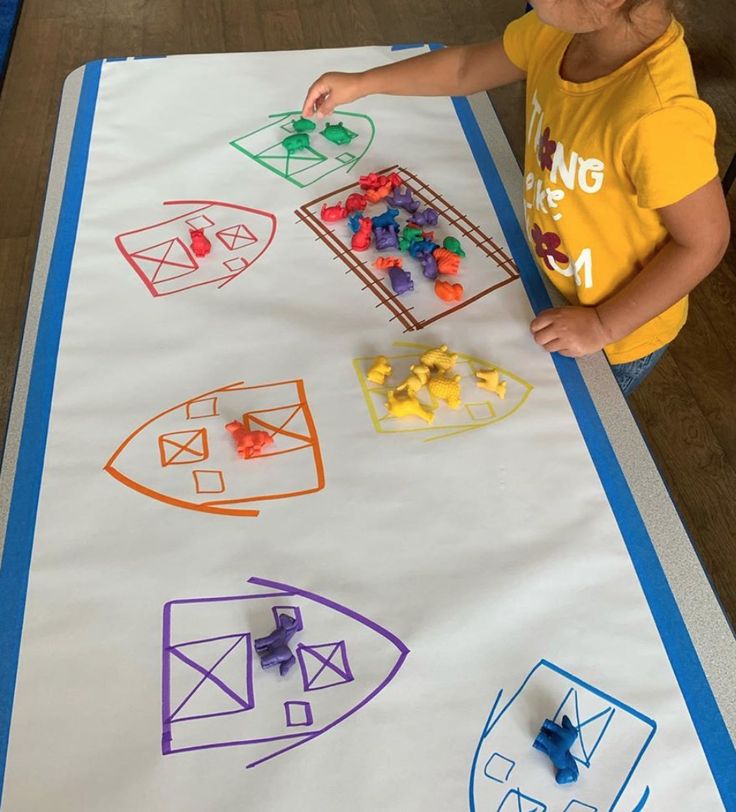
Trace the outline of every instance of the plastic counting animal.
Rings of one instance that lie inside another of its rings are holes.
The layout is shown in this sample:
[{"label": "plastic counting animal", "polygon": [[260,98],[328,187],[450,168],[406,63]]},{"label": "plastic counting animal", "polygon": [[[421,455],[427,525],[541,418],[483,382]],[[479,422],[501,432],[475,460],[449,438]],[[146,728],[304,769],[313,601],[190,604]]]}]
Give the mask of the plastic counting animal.
[{"label": "plastic counting animal", "polygon": [[563,716],[562,726],[550,720],[545,720],[541,729],[533,744],[534,748],[546,754],[550,759],[556,769],[556,780],[558,784],[565,784],[577,782],[579,771],[575,759],[570,753],[570,749],[578,737],[578,730],[567,716]]},{"label": "plastic counting animal", "polygon": [[360,221],[360,225],[358,230],[352,237],[351,247],[355,251],[361,251],[368,250],[371,244],[372,232],[372,222],[370,217],[363,217]]},{"label": "plastic counting animal", "polygon": [[423,405],[415,396],[409,396],[397,397],[392,389],[388,393],[388,402],[385,404],[392,417],[399,417],[416,416],[430,424],[434,421],[434,413]]},{"label": "plastic counting animal", "polygon": [[502,401],[506,396],[507,382],[498,380],[500,375],[498,369],[493,368],[491,369],[476,371],[476,377],[479,379],[477,383],[478,388],[484,389],[496,394]]},{"label": "plastic counting animal", "polygon": [[411,374],[396,388],[396,392],[406,391],[410,396],[415,396],[420,389],[427,384],[430,374],[429,368],[422,364],[419,364],[410,366]]},{"label": "plastic counting animal", "polygon": [[461,301],[464,291],[464,289],[462,285],[458,283],[450,283],[450,282],[438,279],[435,283],[435,293],[440,299],[446,302]]},{"label": "plastic counting animal", "polygon": [[204,233],[203,229],[190,229],[191,246],[192,250],[196,256],[202,258],[208,255],[211,250],[211,243]]},{"label": "plastic counting animal", "polygon": [[458,357],[457,353],[448,353],[448,346],[443,344],[441,346],[428,351],[421,356],[421,363],[428,367],[442,372],[446,372],[452,369],[457,361]]},{"label": "plastic counting animal", "polygon": [[452,378],[449,378],[443,375],[435,375],[430,378],[427,386],[433,401],[444,400],[453,409],[457,409],[463,404],[460,395],[460,386],[461,376],[457,375]]},{"label": "plastic counting animal", "polygon": [[238,454],[244,459],[249,459],[260,454],[266,446],[273,444],[273,438],[267,431],[248,431],[241,422],[235,420],[228,423],[225,427],[231,434],[236,443]]},{"label": "plastic counting animal", "polygon": [[278,617],[277,627],[272,633],[265,637],[256,639],[254,643],[255,650],[259,657],[262,668],[266,669],[278,665],[280,675],[284,676],[294,664],[296,660],[288,645],[289,640],[299,629],[298,621],[294,618],[281,613]]},{"label": "plastic counting animal", "polygon": [[457,275],[460,268],[460,258],[457,254],[445,248],[436,248],[433,253],[439,269],[439,274],[452,275]]},{"label": "plastic counting animal", "polygon": [[381,386],[385,384],[385,380],[392,373],[392,368],[385,356],[379,356],[374,359],[373,365],[370,368],[366,376],[368,380]]},{"label": "plastic counting animal", "polygon": [[331,206],[323,204],[321,211],[320,216],[323,221],[338,221],[346,218],[349,213],[348,209],[340,202]]}]

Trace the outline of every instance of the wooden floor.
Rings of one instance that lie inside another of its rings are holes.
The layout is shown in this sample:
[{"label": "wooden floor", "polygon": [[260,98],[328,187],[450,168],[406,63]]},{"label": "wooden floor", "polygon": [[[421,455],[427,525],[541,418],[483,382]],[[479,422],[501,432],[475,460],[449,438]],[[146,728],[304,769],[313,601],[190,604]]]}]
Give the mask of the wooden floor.
[{"label": "wooden floor", "polygon": [[[524,6],[516,0],[272,0],[25,0],[0,102],[0,439],[4,434],[41,212],[58,104],[64,76],[82,63],[105,56],[334,47],[421,41],[464,43],[496,37]],[[682,335],[630,404],[730,618],[736,619],[736,254],[733,245],[722,265],[694,292],[690,319]],[[722,173],[736,149],[736,50],[732,44],[736,25],[736,6],[732,0],[688,0],[685,22],[701,94],[714,108],[719,122],[717,150]],[[517,158],[521,157],[523,138],[523,89],[520,85],[491,94]],[[729,198],[732,221],[736,221],[736,188]]]}]

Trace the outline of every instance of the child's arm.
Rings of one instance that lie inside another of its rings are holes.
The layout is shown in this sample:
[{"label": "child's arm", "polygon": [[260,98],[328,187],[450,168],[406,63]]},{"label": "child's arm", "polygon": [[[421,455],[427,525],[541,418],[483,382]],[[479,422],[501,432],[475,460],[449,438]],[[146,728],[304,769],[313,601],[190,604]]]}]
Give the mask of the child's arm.
[{"label": "child's arm", "polygon": [[630,282],[608,299],[594,307],[570,306],[543,311],[531,322],[531,330],[536,342],[549,351],[556,351],[565,356],[577,357],[594,352],[626,336],[670,307],[686,295],[718,265],[728,245],[730,233],[729,215],[719,179],[715,179],[678,202],[658,210],[670,238],[664,246]]},{"label": "child's arm", "polygon": [[335,108],[371,94],[426,96],[468,95],[523,79],[526,74],[515,66],[506,55],[500,38],[492,42],[442,49],[358,73],[327,72],[316,80],[309,89],[303,107],[303,116],[308,117],[316,112],[320,115],[330,115]]}]

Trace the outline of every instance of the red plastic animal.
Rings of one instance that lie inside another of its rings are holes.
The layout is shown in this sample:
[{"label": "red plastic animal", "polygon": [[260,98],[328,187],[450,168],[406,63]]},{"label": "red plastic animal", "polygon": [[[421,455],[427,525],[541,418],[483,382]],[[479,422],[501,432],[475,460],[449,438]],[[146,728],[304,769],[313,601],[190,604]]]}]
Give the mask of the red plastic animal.
[{"label": "red plastic animal", "polygon": [[344,207],[340,201],[338,204],[330,206],[323,204],[321,211],[321,219],[324,221],[330,221],[332,222],[341,220],[347,217],[349,212],[348,208]]},{"label": "red plastic animal", "polygon": [[190,234],[191,242],[190,246],[195,255],[201,258],[207,256],[211,250],[211,242],[205,237],[203,229],[190,229]]},{"label": "red plastic animal", "polygon": [[375,172],[372,172],[367,175],[360,177],[360,187],[365,190],[373,189],[374,190],[386,185],[387,182],[391,183],[385,176],[376,174]]},{"label": "red plastic animal", "polygon": [[372,233],[372,220],[368,216],[360,219],[360,226],[358,232],[355,233],[352,238],[351,246],[354,251],[363,251],[368,249],[371,245]]},{"label": "red plastic animal", "polygon": [[248,431],[240,421],[234,420],[224,426],[231,434],[236,443],[238,454],[244,459],[249,459],[260,454],[266,446],[273,444],[273,438],[267,431]]},{"label": "red plastic animal", "polygon": [[345,204],[349,213],[353,213],[357,211],[363,211],[369,202],[365,196],[354,192],[353,194],[349,195]]}]

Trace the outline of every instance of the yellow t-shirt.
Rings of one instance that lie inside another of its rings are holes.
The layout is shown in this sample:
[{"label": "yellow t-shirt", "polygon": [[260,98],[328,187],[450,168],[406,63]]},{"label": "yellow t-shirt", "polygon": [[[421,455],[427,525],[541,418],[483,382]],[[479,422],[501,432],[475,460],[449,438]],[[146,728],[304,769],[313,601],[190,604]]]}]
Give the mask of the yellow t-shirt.
[{"label": "yellow t-shirt", "polygon": [[[715,119],[710,106],[698,99],[691,63],[680,24],[673,20],[666,32],[640,54],[610,74],[586,83],[574,83],[560,78],[559,67],[572,35],[543,24],[533,10],[507,27],[503,37],[504,50],[512,62],[527,73],[526,110],[525,183],[526,235],[537,262],[558,290],[573,304],[596,305],[626,284],[660,248],[668,235],[656,210],[680,200],[712,180],[719,173],[714,153]],[[623,363],[641,358],[674,339],[687,317],[687,297],[624,338],[604,348],[611,363]]]}]

